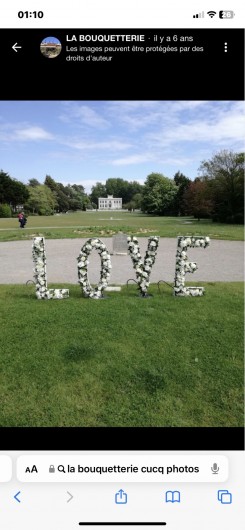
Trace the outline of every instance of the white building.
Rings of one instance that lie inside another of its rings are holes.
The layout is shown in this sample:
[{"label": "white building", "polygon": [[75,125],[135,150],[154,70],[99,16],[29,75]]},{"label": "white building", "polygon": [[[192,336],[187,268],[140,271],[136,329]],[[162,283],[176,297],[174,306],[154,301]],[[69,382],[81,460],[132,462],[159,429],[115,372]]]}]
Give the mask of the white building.
[{"label": "white building", "polygon": [[98,209],[101,210],[118,210],[122,209],[122,198],[114,198],[113,195],[108,195],[107,198],[99,198],[98,201]]}]

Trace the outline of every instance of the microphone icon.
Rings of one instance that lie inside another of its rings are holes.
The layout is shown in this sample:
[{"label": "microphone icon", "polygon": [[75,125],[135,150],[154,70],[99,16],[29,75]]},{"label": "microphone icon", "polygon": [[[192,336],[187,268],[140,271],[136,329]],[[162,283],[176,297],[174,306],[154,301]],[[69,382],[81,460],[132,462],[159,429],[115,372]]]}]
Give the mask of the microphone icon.
[{"label": "microphone icon", "polygon": [[219,468],[217,464],[218,463],[214,463],[212,467],[211,468],[212,473],[214,474],[218,474],[219,470]]}]

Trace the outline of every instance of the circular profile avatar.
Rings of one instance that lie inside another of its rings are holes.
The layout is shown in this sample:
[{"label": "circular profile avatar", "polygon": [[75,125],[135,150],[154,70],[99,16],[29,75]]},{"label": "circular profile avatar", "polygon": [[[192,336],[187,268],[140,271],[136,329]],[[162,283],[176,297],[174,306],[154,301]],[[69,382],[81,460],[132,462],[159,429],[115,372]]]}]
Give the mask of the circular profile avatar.
[{"label": "circular profile avatar", "polygon": [[45,57],[49,58],[53,58],[57,57],[60,53],[62,48],[61,42],[56,38],[52,36],[51,36],[42,40],[40,47],[41,52]]}]

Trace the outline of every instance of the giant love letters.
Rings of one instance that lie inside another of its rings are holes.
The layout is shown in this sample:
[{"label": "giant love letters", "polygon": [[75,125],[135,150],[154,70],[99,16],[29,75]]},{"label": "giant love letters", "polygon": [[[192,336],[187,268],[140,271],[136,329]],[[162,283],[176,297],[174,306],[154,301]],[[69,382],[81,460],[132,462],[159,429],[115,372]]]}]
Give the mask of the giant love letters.
[{"label": "giant love letters", "polygon": [[[77,259],[78,263],[78,279],[85,297],[99,299],[103,297],[103,290],[107,287],[110,275],[111,263],[110,255],[104,243],[99,238],[90,238],[83,246]],[[193,273],[197,268],[197,264],[193,262],[188,261],[187,251],[188,247],[197,248],[206,248],[210,243],[209,237],[196,236],[192,237],[188,236],[178,236],[174,285],[173,294],[176,296],[202,296],[204,293],[204,287],[185,287],[185,274],[189,272]],[[141,295],[146,297],[149,284],[149,277],[156,258],[160,238],[157,236],[153,236],[148,239],[148,246],[144,260],[144,262],[141,256],[138,241],[136,237],[128,237],[128,248],[136,273],[136,279]],[[36,286],[36,295],[38,299],[63,299],[69,297],[69,289],[48,289],[47,282],[47,275],[45,245],[45,239],[42,237],[36,237],[33,241],[32,251],[34,263],[34,275]],[[101,260],[101,264],[100,281],[96,287],[92,288],[88,276],[88,257],[94,248],[99,253]]]},{"label": "giant love letters", "polygon": [[179,236],[177,244],[176,263],[175,271],[174,290],[174,296],[202,296],[204,293],[204,287],[185,287],[185,276],[186,272],[194,273],[197,268],[197,263],[188,261],[187,250],[188,247],[197,248],[206,248],[210,243],[210,237],[199,237]]},{"label": "giant love letters", "polygon": [[33,259],[34,263],[34,269],[33,269],[36,286],[36,297],[39,299],[61,299],[69,297],[69,289],[48,289],[47,284],[46,256],[45,247],[45,239],[42,237],[37,237],[33,239],[32,252]]}]

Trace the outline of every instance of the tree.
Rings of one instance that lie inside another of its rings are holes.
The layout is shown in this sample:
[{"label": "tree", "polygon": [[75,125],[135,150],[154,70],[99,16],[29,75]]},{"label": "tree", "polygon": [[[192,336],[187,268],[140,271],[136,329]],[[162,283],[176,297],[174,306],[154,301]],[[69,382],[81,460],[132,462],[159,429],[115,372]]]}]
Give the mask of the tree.
[{"label": "tree", "polygon": [[141,194],[143,189],[143,185],[135,181],[129,182],[123,179],[119,178],[108,178],[105,185],[99,182],[97,182],[95,186],[93,186],[90,196],[91,202],[95,203],[98,208],[98,197],[107,197],[108,195],[112,195],[116,198],[122,198],[122,202],[125,207],[128,203],[133,200],[133,197],[137,194]]},{"label": "tree", "polygon": [[136,202],[136,206],[135,206],[137,209],[141,207],[142,195],[143,190],[144,186],[136,181],[131,181],[133,182],[128,182],[127,191],[128,200],[132,201],[131,200]]},{"label": "tree", "polygon": [[79,210],[86,209],[86,205],[90,203],[90,200],[86,194],[83,185],[73,184],[74,185],[69,184],[66,186],[59,182],[56,182],[51,176],[47,175],[45,179],[45,184],[52,192],[54,197],[57,204],[57,210],[63,212],[69,210]]},{"label": "tree", "polygon": [[103,184],[99,182],[98,182],[93,186],[92,187],[90,197],[91,202],[95,203],[97,208],[98,208],[98,201],[99,197],[105,197],[106,199],[108,192],[107,194],[106,186]]},{"label": "tree", "polygon": [[44,182],[44,185],[50,189],[57,204],[57,208],[59,212],[63,212],[69,210],[69,200],[65,192],[65,188],[62,183],[59,183],[54,180],[51,176],[47,175]]},{"label": "tree", "polygon": [[41,215],[52,215],[57,205],[54,195],[48,186],[44,185],[34,186],[36,187],[29,186],[29,197],[26,203],[25,207],[29,210],[34,214],[35,213]]},{"label": "tree", "polygon": [[21,205],[25,203],[29,196],[29,194],[26,184],[25,186],[22,182],[15,180],[13,180],[12,185],[11,195],[9,197],[10,201],[10,204],[13,208],[15,210],[17,205]]},{"label": "tree", "polygon": [[207,180],[212,191],[212,195],[214,203],[213,220],[223,222],[240,223],[244,223],[244,154],[226,150],[223,150],[216,154],[209,160],[202,162],[199,170],[202,176],[202,180]]},{"label": "tree", "polygon": [[23,205],[28,198],[29,194],[26,186],[21,182],[11,178],[9,175],[1,170],[0,173],[0,203],[5,203],[15,209],[17,205]]},{"label": "tree", "polygon": [[40,185],[40,183],[37,179],[33,178],[29,180],[28,185],[32,187],[35,187]]},{"label": "tree", "polygon": [[191,180],[184,175],[179,171],[174,175],[174,181],[178,187],[175,199],[175,214],[178,215],[184,215],[185,210],[183,201],[184,195],[191,183]]},{"label": "tree", "polygon": [[135,205],[135,209],[141,209],[141,208],[143,197],[142,193],[137,193],[133,195],[132,200],[133,201]]},{"label": "tree", "polygon": [[159,215],[169,215],[173,213],[174,207],[174,202],[176,195],[177,191],[177,187],[174,181],[166,177],[159,173],[151,173],[147,177],[143,191],[142,210],[147,213]]},{"label": "tree", "polygon": [[58,206],[58,210],[62,212],[65,212],[69,210],[69,204],[70,206],[69,199],[65,193],[60,189],[58,189],[57,192],[55,192],[53,193],[56,199]]},{"label": "tree", "polygon": [[211,191],[210,187],[208,183],[197,178],[194,182],[192,182],[185,191],[183,197],[183,210],[185,214],[192,215],[199,220],[203,218],[211,217],[212,215],[214,205],[213,203]]},{"label": "tree", "polygon": [[86,204],[86,199],[87,195],[86,194],[83,186],[81,185],[75,185],[77,184],[72,185],[68,184],[64,189],[66,195],[69,199],[69,209],[74,211],[77,210],[82,210],[84,205],[85,202]]},{"label": "tree", "polygon": [[122,203],[127,202],[128,197],[127,196],[127,190],[128,182],[120,178],[108,178],[106,182],[106,190],[108,195],[112,195],[116,197],[122,198]]},{"label": "tree", "polygon": [[143,197],[142,193],[136,193],[128,203],[124,204],[124,208],[128,209],[129,211],[133,211],[137,209],[141,209],[141,205],[142,203]]},{"label": "tree", "polygon": [[68,187],[70,187],[78,193],[85,195],[86,195],[85,192],[84,186],[82,185],[73,184],[73,185],[68,184]]},{"label": "tree", "polygon": [[185,185],[189,183],[190,181],[184,174],[179,171],[174,175],[174,180],[177,186]]},{"label": "tree", "polygon": [[46,175],[44,183],[44,185],[48,186],[51,190],[52,191],[57,191],[57,184],[53,178],[51,176],[47,175]]},{"label": "tree", "polygon": [[109,178],[106,182],[106,189],[107,195],[112,195],[115,197],[122,198],[122,203],[124,204],[130,202],[135,194],[142,192],[143,186],[139,183],[135,181],[130,182],[121,178]]}]

